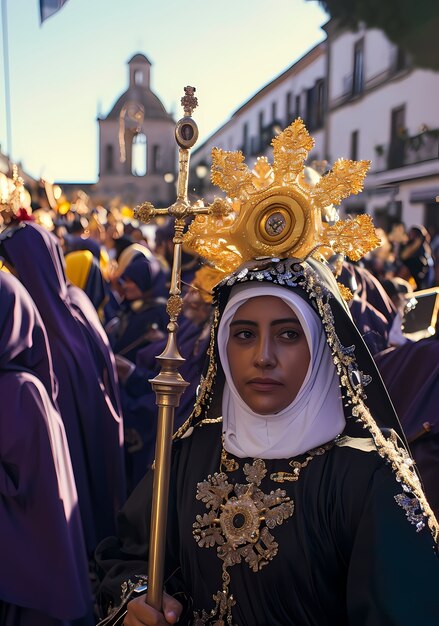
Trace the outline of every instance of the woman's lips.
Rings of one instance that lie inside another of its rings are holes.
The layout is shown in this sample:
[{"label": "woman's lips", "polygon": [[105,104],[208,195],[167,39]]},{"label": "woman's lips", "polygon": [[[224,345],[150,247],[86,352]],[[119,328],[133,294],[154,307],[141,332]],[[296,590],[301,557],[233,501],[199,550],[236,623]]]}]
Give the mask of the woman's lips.
[{"label": "woman's lips", "polygon": [[253,390],[260,391],[264,391],[266,392],[276,390],[283,384],[273,379],[263,378],[256,378],[251,380],[247,383]]}]

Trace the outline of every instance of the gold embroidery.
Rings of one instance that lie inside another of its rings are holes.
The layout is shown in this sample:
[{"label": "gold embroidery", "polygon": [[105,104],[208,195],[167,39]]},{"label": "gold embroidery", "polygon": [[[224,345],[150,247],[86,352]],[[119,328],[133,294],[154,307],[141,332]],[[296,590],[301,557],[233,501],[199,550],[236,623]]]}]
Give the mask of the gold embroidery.
[{"label": "gold embroidery", "polygon": [[202,420],[195,425],[197,427],[201,427],[205,425],[209,425],[219,423],[223,422],[222,421],[222,417],[217,417],[219,418],[206,418]]},{"label": "gold embroidery", "polygon": [[368,429],[376,445],[378,454],[390,464],[395,475],[397,481],[401,483],[405,493],[412,494],[419,502],[422,513],[426,520],[436,545],[439,539],[439,524],[426,498],[412,460],[403,446],[399,446],[396,434],[388,438],[384,436],[364,402],[365,395],[364,386],[370,381],[370,377],[357,369],[354,353],[356,346],[343,346],[336,332],[332,311],[328,300],[333,296],[320,280],[317,274],[309,265],[304,270],[305,279],[302,284],[305,290],[316,304],[319,316],[322,321],[328,344],[331,350],[347,405],[351,407],[352,416],[360,422]]},{"label": "gold embroidery", "polygon": [[[222,570],[223,589],[212,596],[216,604],[209,614],[204,611],[194,614],[195,619],[194,624],[226,624],[233,626],[232,610],[235,600],[229,593],[230,575],[226,569],[244,560],[253,572],[258,572],[277,555],[279,546],[270,531],[293,515],[294,511],[294,503],[283,489],[278,488],[266,494],[259,487],[267,472],[265,462],[261,459],[255,459],[251,464],[245,463],[243,467],[246,483],[229,484],[227,473],[223,471],[217,472],[198,484],[196,498],[206,505],[208,512],[202,515],[197,515],[193,527],[194,538],[200,547],[209,548],[216,547],[218,557],[223,561]],[[302,463],[292,460],[289,465],[293,468],[293,475],[282,471],[269,477],[275,476],[277,481],[290,480],[297,481],[301,470],[309,464],[312,459],[323,454],[334,446],[334,441],[309,452]],[[238,462],[228,456],[223,446],[221,457],[221,468],[232,468],[226,471],[234,471],[239,468]],[[276,477],[285,476],[282,480]]]},{"label": "gold embroidery", "polygon": [[201,388],[193,409],[189,417],[177,431],[173,434],[173,439],[180,439],[191,426],[194,418],[200,416],[203,406],[206,410],[210,403],[212,386],[216,374],[215,351],[215,336],[219,321],[219,310],[217,306],[214,309],[211,330],[211,336],[209,346],[207,352],[209,359],[208,367],[206,375],[201,382]]},{"label": "gold embroidery", "polygon": [[316,448],[308,452],[306,459],[302,463],[293,460],[288,463],[293,469],[293,473],[281,472],[277,472],[270,475],[270,479],[276,482],[282,483],[287,481],[291,482],[295,482],[299,479],[301,470],[306,467],[315,456],[320,456],[333,447],[334,441],[324,445]]},{"label": "gold embroidery", "polygon": [[224,447],[224,434],[222,437],[222,449],[221,453],[220,472],[224,468],[227,472],[231,472],[235,471],[240,468],[238,463],[235,459],[227,457],[227,453]]}]

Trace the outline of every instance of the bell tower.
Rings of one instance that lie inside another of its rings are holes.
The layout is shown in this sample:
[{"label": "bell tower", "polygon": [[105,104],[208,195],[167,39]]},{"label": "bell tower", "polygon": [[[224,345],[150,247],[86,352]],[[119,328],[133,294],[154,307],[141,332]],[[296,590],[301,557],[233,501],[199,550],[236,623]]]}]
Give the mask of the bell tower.
[{"label": "bell tower", "polygon": [[151,63],[145,55],[137,53],[128,62],[128,86],[125,92],[119,97],[106,117],[99,117],[99,179],[95,189],[103,202],[107,202],[118,196],[124,204],[132,207],[148,199],[155,204],[165,206],[175,191],[169,187],[170,173],[175,177],[177,152],[174,136],[175,122],[151,87]]}]

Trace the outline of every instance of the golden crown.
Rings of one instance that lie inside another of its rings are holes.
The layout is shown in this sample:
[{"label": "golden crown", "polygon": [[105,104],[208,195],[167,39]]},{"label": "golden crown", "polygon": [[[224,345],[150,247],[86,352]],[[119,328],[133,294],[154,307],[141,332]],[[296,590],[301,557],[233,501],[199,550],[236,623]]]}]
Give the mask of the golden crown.
[{"label": "golden crown", "polygon": [[184,244],[206,259],[209,264],[225,273],[231,273],[244,262],[261,257],[295,258],[304,259],[311,255],[322,258],[322,254],[330,252],[344,255],[355,261],[380,244],[370,216],[363,214],[352,219],[340,220],[337,211],[330,205],[336,205],[349,196],[361,192],[370,161],[337,160],[327,174],[311,181],[304,164],[315,143],[299,117],[287,128],[272,140],[273,164],[264,156],[257,159],[253,170],[248,169],[241,151],[229,152],[216,148],[212,150],[211,181],[226,193],[226,198],[214,198],[209,215],[197,215],[189,227],[184,239]]},{"label": "golden crown", "polygon": [[5,175],[1,175],[0,182],[0,211],[9,211],[16,215],[23,204],[27,193],[24,187],[24,183],[23,178],[18,175],[18,168],[15,163],[13,166],[13,178],[9,179]]}]

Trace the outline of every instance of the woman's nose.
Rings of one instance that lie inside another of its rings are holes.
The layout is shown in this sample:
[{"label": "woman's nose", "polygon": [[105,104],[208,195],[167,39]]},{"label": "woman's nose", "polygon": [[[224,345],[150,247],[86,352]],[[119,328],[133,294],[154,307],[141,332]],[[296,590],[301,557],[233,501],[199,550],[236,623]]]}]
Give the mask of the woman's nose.
[{"label": "woman's nose", "polygon": [[269,336],[261,336],[257,344],[255,355],[255,362],[256,366],[262,368],[272,367],[276,364],[276,359],[274,347],[272,340],[273,339]]}]

